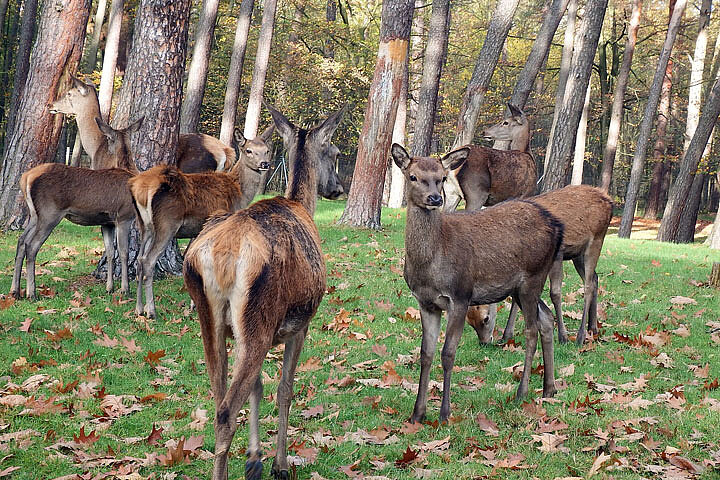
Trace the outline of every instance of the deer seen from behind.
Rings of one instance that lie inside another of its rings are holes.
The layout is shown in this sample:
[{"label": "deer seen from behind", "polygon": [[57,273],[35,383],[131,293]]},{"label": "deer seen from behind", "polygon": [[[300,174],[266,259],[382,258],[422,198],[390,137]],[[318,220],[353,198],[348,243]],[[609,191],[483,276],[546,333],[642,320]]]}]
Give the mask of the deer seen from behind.
[{"label": "deer seen from behind", "polygon": [[[552,315],[540,300],[542,289],[553,262],[559,256],[563,233],[563,225],[543,208],[529,201],[510,201],[476,212],[442,213],[442,189],[448,172],[442,165],[455,169],[462,167],[471,151],[465,147],[449,153],[441,161],[428,157],[410,158],[403,146],[392,144],[392,157],[406,178],[407,220],[405,234],[405,257],[404,278],[419,303],[422,326],[421,369],[418,393],[411,421],[418,422],[425,418],[429,375],[440,331],[442,310],[447,312],[446,339],[442,350],[443,386],[440,420],[447,421],[450,414],[450,380],[456,352],[469,306],[496,302],[512,295],[519,303],[526,317],[526,351],[524,371],[516,395],[520,399],[528,393],[530,372],[539,332],[542,340],[544,371],[543,396],[548,397],[555,394],[553,358],[553,334]],[[527,232],[534,232],[530,240]]]},{"label": "deer seen from behind", "polygon": [[447,201],[444,208],[447,212],[456,209],[461,197],[466,200],[466,211],[476,211],[487,205],[493,205],[508,199],[529,197],[536,193],[537,172],[535,162],[529,150],[530,132],[529,122],[525,114],[512,104],[508,104],[512,116],[485,130],[484,137],[489,140],[510,141],[510,150],[500,150],[478,145],[467,145],[469,154],[466,162],[456,169],[450,169],[446,186]]},{"label": "deer seen from behind", "polygon": [[[35,261],[37,253],[52,231],[64,217],[79,225],[91,226],[100,225],[105,246],[105,255],[112,260],[114,254],[114,241],[116,237],[121,266],[121,294],[128,294],[128,273],[127,269],[129,229],[136,215],[127,182],[135,175],[127,169],[115,168],[96,170],[53,163],[47,163],[35,167],[22,174],[20,184],[29,212],[28,223],[17,244],[11,294],[18,298],[21,294],[20,284],[23,262],[26,258],[27,298],[36,299],[35,276]],[[115,152],[116,158],[120,164],[135,166],[129,148],[129,134],[137,130],[143,122],[142,117],[125,130],[115,130],[105,124],[103,129],[107,138],[109,151]],[[113,262],[109,261],[106,288],[109,293],[113,290]]]},{"label": "deer seen from behind", "polygon": [[[344,108],[333,114],[317,127],[307,130],[295,126],[273,107],[266,104],[283,139],[290,169],[288,185],[284,197],[262,200],[241,211],[211,218],[201,233],[189,247],[184,265],[185,284],[197,308],[208,372],[215,402],[215,454],[212,480],[227,480],[229,448],[236,430],[238,413],[248,399],[250,404],[248,458],[245,469],[247,479],[261,479],[262,469],[258,424],[259,403],[263,396],[261,368],[267,353],[274,345],[285,343],[281,377],[277,392],[278,418],[276,452],[271,475],[281,479],[289,479],[286,447],[289,408],[293,393],[294,374],[310,321],[317,309],[324,294],[326,282],[326,269],[318,231],[313,221],[320,171],[333,167],[323,164],[323,153],[341,120]],[[229,365],[226,344],[228,335],[235,340],[232,379],[227,383]]]}]

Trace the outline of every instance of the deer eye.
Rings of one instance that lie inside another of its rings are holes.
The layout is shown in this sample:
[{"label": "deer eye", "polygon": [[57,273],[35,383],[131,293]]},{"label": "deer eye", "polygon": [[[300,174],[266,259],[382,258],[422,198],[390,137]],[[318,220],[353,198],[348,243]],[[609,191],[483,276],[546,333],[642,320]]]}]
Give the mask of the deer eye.
[{"label": "deer eye", "polygon": [[503,125],[507,125],[510,123],[506,121],[505,122],[504,120]]},{"label": "deer eye", "polygon": [[410,181],[417,181],[417,177],[414,175],[410,175],[409,177]]},{"label": "deer eye", "polygon": [[253,153],[252,152],[250,149],[246,149],[246,153],[249,154]]}]

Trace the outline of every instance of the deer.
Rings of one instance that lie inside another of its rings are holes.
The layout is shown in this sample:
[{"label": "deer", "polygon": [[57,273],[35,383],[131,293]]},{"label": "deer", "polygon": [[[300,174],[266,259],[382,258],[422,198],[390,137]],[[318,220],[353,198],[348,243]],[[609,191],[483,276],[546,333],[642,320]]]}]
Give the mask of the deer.
[{"label": "deer", "polygon": [[410,421],[419,422],[425,420],[429,377],[440,331],[442,310],[447,312],[446,338],[442,349],[443,391],[439,421],[446,422],[450,415],[450,397],[451,375],[459,342],[469,306],[497,302],[511,295],[519,304],[527,320],[524,370],[516,394],[518,400],[528,394],[531,367],[539,332],[542,344],[544,370],[543,397],[555,395],[552,316],[539,298],[554,260],[560,256],[564,227],[560,221],[540,205],[526,200],[507,201],[481,211],[449,213],[441,211],[444,201],[442,193],[449,169],[459,169],[472,152],[467,146],[451,152],[441,160],[428,157],[410,157],[402,146],[394,143],[391,148],[392,158],[406,178],[407,218],[405,232],[405,254],[404,279],[419,304],[422,326],[421,365],[419,389]]},{"label": "deer", "polygon": [[510,141],[510,150],[500,150],[478,145],[466,145],[470,152],[467,160],[457,169],[449,171],[446,193],[448,200],[445,204],[445,211],[455,211],[461,197],[465,198],[467,211],[476,211],[487,205],[494,205],[507,199],[530,197],[536,193],[537,172],[535,162],[529,150],[530,126],[526,116],[519,108],[507,103],[512,116],[484,130],[484,137],[489,140]]},{"label": "deer", "polygon": [[[212,480],[226,480],[228,473],[228,452],[237,427],[237,415],[247,400],[250,404],[248,457],[245,468],[245,479],[260,480],[263,469],[258,427],[259,403],[263,396],[263,387],[260,375],[263,362],[271,346],[285,343],[282,371],[277,393],[278,419],[276,453],[271,472],[275,478],[288,479],[287,442],[288,413],[293,393],[294,375],[309,324],[325,292],[326,269],[318,231],[312,217],[315,209],[320,170],[326,170],[322,154],[341,120],[345,107],[334,113],[317,126],[308,130],[296,126],[271,105],[266,104],[283,139],[290,168],[289,179],[285,195],[259,201],[244,210],[212,217],[188,250],[184,264],[184,279],[187,290],[197,307],[206,363],[215,404],[215,452]],[[225,339],[230,336],[235,340],[232,376],[228,385],[228,357]]]},{"label": "deer", "polygon": [[[89,155],[91,160],[90,168],[94,169],[115,168],[130,168],[130,165],[118,165],[114,163],[114,158],[107,150],[107,142],[103,131],[99,126],[99,120],[101,116],[97,92],[94,85],[85,82],[72,75],[72,86],[64,95],[50,105],[50,112],[56,114],[75,115],[77,123],[78,130],[83,148]],[[217,139],[208,134],[180,134],[178,141],[176,163],[180,170],[188,173],[206,171],[225,171],[230,169],[237,159],[235,149],[225,145]],[[239,131],[235,131],[234,138],[238,138]]]},{"label": "deer", "polygon": [[[584,303],[583,314],[576,339],[578,345],[583,345],[588,331],[594,334],[598,334],[597,319],[597,305],[598,277],[596,271],[604,240],[612,216],[613,202],[601,189],[586,185],[568,186],[533,197],[532,201],[543,207],[561,221],[565,226],[562,249],[563,257],[555,262],[549,273],[550,295],[555,311],[555,317],[558,327],[558,340],[562,343],[568,342],[568,335],[562,318],[561,297],[561,290],[563,274],[562,262],[571,260],[584,285]],[[469,313],[467,321],[475,330],[481,343],[490,343],[495,323],[492,317],[492,308],[477,307],[476,311]],[[506,327],[500,342],[505,343],[513,336],[514,324],[517,314],[517,304],[513,302]]]},{"label": "deer", "polygon": [[[107,258],[112,259],[114,255],[114,241],[116,237],[121,266],[121,294],[126,295],[128,291],[128,238],[130,226],[135,218],[135,211],[128,183],[135,173],[127,169],[117,168],[97,170],[54,163],[45,163],[30,169],[21,176],[20,187],[25,199],[29,213],[28,222],[17,243],[11,293],[17,298],[21,297],[20,283],[23,263],[26,258],[27,296],[30,300],[36,300],[35,273],[35,262],[37,253],[59,222],[65,217],[75,224],[89,226],[100,225]],[[115,130],[100,120],[99,124],[107,138],[108,151],[113,152],[118,164],[134,166],[130,150],[129,134],[138,130],[144,119],[141,118],[125,129]],[[113,292],[113,262],[109,260],[106,284],[106,292]]]}]

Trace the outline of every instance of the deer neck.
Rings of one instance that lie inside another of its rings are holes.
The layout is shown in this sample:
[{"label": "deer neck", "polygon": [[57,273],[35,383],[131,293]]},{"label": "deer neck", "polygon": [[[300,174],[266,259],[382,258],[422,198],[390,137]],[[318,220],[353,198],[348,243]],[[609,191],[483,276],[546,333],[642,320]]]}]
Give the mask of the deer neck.
[{"label": "deer neck", "polygon": [[245,206],[250,204],[258,192],[263,174],[262,172],[253,170],[247,167],[240,168],[241,173],[239,176],[238,181],[240,185],[243,198],[243,202]]},{"label": "deer neck", "polygon": [[416,206],[408,201],[407,217],[405,235],[405,247],[407,262],[417,265],[429,264],[436,254],[437,248],[441,241],[441,234],[442,214],[440,209],[430,210]]},{"label": "deer neck", "polygon": [[94,108],[89,108],[89,110],[80,114],[76,115],[76,119],[81,142],[83,148],[93,160],[96,156],[97,150],[106,139],[97,124],[95,118],[100,116],[99,106],[95,105]]},{"label": "deer neck", "polygon": [[316,205],[317,187],[317,174],[311,157],[306,148],[305,144],[307,132],[303,130],[299,130],[297,136],[297,140],[292,149],[288,149],[287,157],[289,160],[289,170],[288,183],[285,194],[286,198],[301,203],[311,216],[314,214]]},{"label": "deer neck", "polygon": [[529,153],[529,138],[530,140],[529,130],[523,130],[520,134],[515,136],[510,144],[510,150],[517,150]]}]

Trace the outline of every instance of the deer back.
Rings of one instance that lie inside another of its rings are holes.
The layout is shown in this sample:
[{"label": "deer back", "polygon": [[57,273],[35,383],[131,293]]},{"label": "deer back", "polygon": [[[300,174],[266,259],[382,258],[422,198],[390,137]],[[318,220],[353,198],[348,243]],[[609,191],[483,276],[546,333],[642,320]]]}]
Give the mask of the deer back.
[{"label": "deer back", "polygon": [[176,159],[176,164],[179,170],[184,173],[196,173],[212,171],[224,171],[230,168],[235,162],[236,158],[235,149],[223,144],[220,140],[205,134],[181,134],[178,140]]}]

